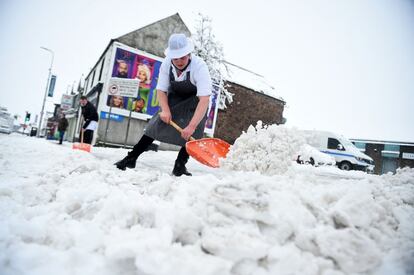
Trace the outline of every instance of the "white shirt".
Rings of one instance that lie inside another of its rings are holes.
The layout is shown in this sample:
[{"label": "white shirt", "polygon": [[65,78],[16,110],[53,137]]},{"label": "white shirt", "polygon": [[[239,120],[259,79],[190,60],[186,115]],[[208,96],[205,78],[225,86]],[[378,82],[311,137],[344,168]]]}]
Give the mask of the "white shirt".
[{"label": "white shirt", "polygon": [[[197,87],[197,96],[210,96],[212,92],[212,83],[209,71],[207,66],[205,62],[200,58],[192,54],[190,63],[186,70],[182,72],[179,77],[174,66],[172,70],[175,81],[182,81],[186,80],[186,76],[188,71],[190,71],[190,79],[191,83]],[[170,84],[169,75],[170,69],[172,65],[170,58],[165,58],[160,68],[157,86],[157,90],[168,92]]]},{"label": "white shirt", "polygon": [[92,120],[92,122],[91,120],[85,130],[90,130],[95,131],[97,128],[98,124],[97,122]]}]

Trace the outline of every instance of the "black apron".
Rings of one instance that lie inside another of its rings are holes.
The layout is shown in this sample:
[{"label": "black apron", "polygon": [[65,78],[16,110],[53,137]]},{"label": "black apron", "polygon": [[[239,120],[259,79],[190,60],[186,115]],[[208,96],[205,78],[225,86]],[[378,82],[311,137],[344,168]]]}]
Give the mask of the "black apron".
[{"label": "black apron", "polygon": [[[168,91],[168,103],[173,121],[183,129],[187,127],[193,116],[199,101],[197,94],[197,87],[190,82],[190,71],[187,72],[185,81],[175,81],[172,70],[173,66],[171,65],[169,76],[170,83],[170,87]],[[184,146],[186,142],[178,131],[170,125],[167,124],[162,121],[158,113],[152,117],[145,130],[145,135],[155,139],[161,142],[182,146]],[[205,126],[206,118],[205,114],[197,127],[192,136],[196,139],[202,138]]]}]

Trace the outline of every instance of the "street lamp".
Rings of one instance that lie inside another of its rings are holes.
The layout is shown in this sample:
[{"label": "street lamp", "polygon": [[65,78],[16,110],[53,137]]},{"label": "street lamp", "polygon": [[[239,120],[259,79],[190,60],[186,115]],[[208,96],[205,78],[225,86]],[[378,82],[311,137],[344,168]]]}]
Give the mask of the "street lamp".
[{"label": "street lamp", "polygon": [[54,58],[54,53],[52,50],[45,47],[40,47],[40,48],[49,52],[52,54],[51,63],[49,69],[48,77],[46,87],[44,96],[43,101],[41,112],[40,114],[40,118],[38,126],[37,137],[41,136],[40,135],[42,120],[43,120],[44,110],[48,89],[50,82],[51,72],[53,64]]}]

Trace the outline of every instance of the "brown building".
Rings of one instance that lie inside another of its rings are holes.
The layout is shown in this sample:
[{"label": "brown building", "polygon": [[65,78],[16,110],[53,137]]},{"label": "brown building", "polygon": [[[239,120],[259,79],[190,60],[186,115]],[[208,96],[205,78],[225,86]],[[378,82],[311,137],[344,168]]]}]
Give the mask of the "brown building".
[{"label": "brown building", "polygon": [[414,169],[414,143],[410,142],[403,142],[385,141],[373,140],[351,139],[351,140],[355,145],[358,148],[373,159],[375,164],[374,174],[383,174],[389,172],[395,173],[398,168],[410,167]]}]

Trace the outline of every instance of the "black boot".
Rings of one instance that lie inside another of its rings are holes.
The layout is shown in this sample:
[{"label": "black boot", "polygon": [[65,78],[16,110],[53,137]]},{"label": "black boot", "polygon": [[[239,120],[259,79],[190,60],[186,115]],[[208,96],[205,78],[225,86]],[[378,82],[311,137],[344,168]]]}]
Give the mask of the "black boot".
[{"label": "black boot", "polygon": [[173,172],[172,170],[173,175],[177,176],[178,177],[182,175],[191,176],[193,175],[189,172],[188,171],[183,163],[179,161],[176,161],[174,167]]},{"label": "black boot", "polygon": [[136,158],[130,157],[131,156],[126,156],[125,158],[119,161],[114,164],[118,169],[122,170],[126,170],[126,168],[130,168],[132,169],[136,167]]}]

